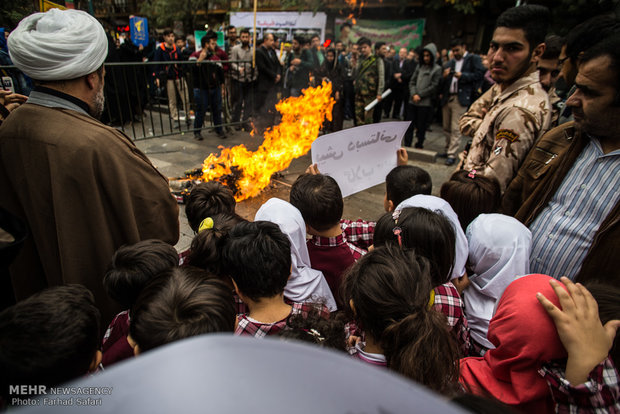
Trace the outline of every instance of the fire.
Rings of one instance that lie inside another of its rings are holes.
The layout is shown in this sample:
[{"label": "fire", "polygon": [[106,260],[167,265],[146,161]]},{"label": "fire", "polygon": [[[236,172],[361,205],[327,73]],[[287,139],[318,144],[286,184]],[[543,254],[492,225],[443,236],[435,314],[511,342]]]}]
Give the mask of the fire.
[{"label": "fire", "polygon": [[254,152],[250,151],[242,144],[228,149],[220,146],[221,152],[219,156],[212,153],[204,160],[201,180],[207,181],[216,180],[228,185],[233,189],[237,202],[256,195],[263,189],[268,186],[272,175],[287,168],[293,159],[305,154],[310,150],[312,142],[318,137],[320,129],[325,119],[331,121],[331,112],[335,102],[331,96],[332,89],[330,83],[323,82],[321,86],[305,89],[303,95],[299,97],[291,97],[279,102],[275,107],[282,116],[281,124],[265,131],[263,144]]}]

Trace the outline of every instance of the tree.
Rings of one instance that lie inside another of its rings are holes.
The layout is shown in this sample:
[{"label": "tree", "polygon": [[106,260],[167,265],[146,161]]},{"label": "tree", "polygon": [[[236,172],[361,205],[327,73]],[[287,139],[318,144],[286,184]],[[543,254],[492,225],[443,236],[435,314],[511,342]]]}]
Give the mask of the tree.
[{"label": "tree", "polygon": [[196,22],[196,10],[209,10],[209,0],[148,0],[141,4],[141,11],[150,21],[154,22],[156,27],[171,27],[175,21],[182,21],[184,26],[184,31],[191,32],[194,30]]},{"label": "tree", "polygon": [[15,0],[2,0],[2,7],[0,7],[0,26],[7,28],[10,30],[14,29],[23,18],[35,12],[33,1]]}]

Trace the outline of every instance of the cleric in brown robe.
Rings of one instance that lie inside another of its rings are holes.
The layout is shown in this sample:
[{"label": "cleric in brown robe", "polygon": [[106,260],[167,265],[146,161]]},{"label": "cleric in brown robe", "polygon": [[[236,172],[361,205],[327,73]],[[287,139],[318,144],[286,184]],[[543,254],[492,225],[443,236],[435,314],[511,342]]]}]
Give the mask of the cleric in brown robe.
[{"label": "cleric in brown robe", "polygon": [[101,123],[98,119],[103,109],[104,62],[107,52],[107,43],[103,28],[96,19],[82,11],[53,9],[45,13],[37,13],[23,19],[8,40],[11,58],[16,66],[35,81],[36,87],[25,104],[13,111],[0,127],[0,205],[27,222],[31,233],[10,269],[16,299],[20,300],[47,287],[78,282],[91,290],[102,313],[102,327],[106,325],[119,308],[105,295],[102,279],[112,255],[119,246],[154,237],[174,245],[179,237],[178,206],[169,191],[168,182],[126,135]]}]

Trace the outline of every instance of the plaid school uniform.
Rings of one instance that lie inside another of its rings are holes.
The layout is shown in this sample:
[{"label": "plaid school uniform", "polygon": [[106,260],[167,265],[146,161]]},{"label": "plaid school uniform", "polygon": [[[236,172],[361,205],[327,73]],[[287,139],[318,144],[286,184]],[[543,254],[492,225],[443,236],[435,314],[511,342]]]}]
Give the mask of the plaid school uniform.
[{"label": "plaid school uniform", "polygon": [[544,365],[539,371],[546,381],[550,389],[553,399],[556,404],[556,413],[564,414],[605,413],[620,413],[620,389],[619,376],[612,361],[609,357],[592,370],[586,382],[578,385],[572,385],[565,379],[565,364],[549,363]]},{"label": "plaid school uniform", "polygon": [[434,290],[434,298],[433,309],[446,315],[451,330],[456,335],[462,354],[465,356],[469,355],[471,347],[470,338],[470,334],[466,318],[463,309],[463,303],[456,287],[450,282],[437,286]]},{"label": "plaid school uniform", "polygon": [[102,343],[102,365],[106,367],[112,364],[134,356],[134,351],[127,341],[127,336],[129,333],[129,329],[130,319],[129,310],[125,310],[117,314],[108,327],[104,335]]},{"label": "plaid school uniform", "polygon": [[190,249],[186,249],[186,250],[178,254],[179,258],[179,266],[184,266],[187,261],[190,253],[191,253]]},{"label": "plaid school uniform", "polygon": [[354,245],[361,250],[368,251],[369,246],[373,245],[373,236],[376,223],[360,220],[354,221],[341,219],[340,225],[347,241],[348,242]]},{"label": "plaid school uniform", "polygon": [[[308,316],[308,313],[317,308],[317,304],[311,303],[288,303],[292,306],[291,313],[285,318],[279,321],[272,323],[263,323],[251,318],[246,314],[238,316],[238,323],[234,334],[238,336],[252,336],[258,338],[262,338],[268,335],[274,335],[278,333],[286,327],[287,320],[290,316],[300,314],[305,318]],[[329,309],[324,305],[320,305],[320,315],[326,319],[328,319],[330,315]]]},{"label": "plaid school uniform", "polygon": [[352,243],[350,243],[346,237],[344,231],[342,234],[335,237],[312,236],[312,238],[308,241],[309,249],[311,244],[318,247],[328,247],[335,248],[343,246],[346,246],[355,261],[359,260],[367,251],[358,247]]},{"label": "plaid school uniform", "polygon": [[344,233],[334,237],[313,236],[307,243],[308,252],[312,268],[322,272],[339,309],[344,307],[339,294],[344,273],[358,260],[367,252],[348,242]]}]

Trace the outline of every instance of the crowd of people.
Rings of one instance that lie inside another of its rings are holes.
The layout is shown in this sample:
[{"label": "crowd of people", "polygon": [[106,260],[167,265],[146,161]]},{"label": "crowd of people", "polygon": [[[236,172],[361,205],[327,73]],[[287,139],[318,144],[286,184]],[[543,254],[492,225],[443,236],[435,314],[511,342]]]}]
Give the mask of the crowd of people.
[{"label": "crowd of people", "polygon": [[[436,46],[426,45],[408,83],[402,71],[397,78],[409,86],[409,94],[395,94],[390,108],[383,99],[380,112],[416,116],[418,145],[422,147],[431,105],[427,92],[435,87],[442,99],[448,161],[461,156],[459,168],[434,197],[429,172],[409,164],[405,148],[396,152],[397,166],[386,175],[384,213],[374,221],[343,219],[344,200],[337,182],[313,165],[293,183],[288,201],[273,198],[262,204],[252,222],[237,215],[233,191],[216,181],[195,185],[187,198],[184,212],[195,235],[189,250],[178,253],[173,247],[179,237],[178,208],[165,179],[127,136],[97,120],[104,110],[104,63],[109,44],[102,26],[86,12],[53,10],[26,17],[7,39],[13,63],[36,83],[25,104],[18,100],[0,127],[0,181],[4,267],[1,282],[15,293],[16,303],[0,312],[0,394],[3,404],[12,406],[11,384],[56,386],[189,337],[212,333],[304,341],[345,355],[376,368],[394,371],[477,412],[484,405],[486,412],[620,412],[618,268],[620,161],[620,20],[612,16],[595,17],[576,26],[565,39],[547,36],[549,13],[543,6],[525,5],[506,10],[497,20],[487,56],[488,69],[456,39],[444,68],[435,64]],[[304,47],[305,39],[297,39],[283,68],[273,48],[274,36],[266,34],[257,54],[259,111],[251,115],[267,125],[274,86],[283,81],[295,97],[313,77],[311,62],[330,67],[323,77],[338,82],[331,72],[347,57],[341,52]],[[370,40],[361,38],[354,72],[354,110],[379,97],[386,84],[384,60],[372,52]],[[196,99],[213,106],[212,81],[218,83],[225,64],[205,69]],[[203,37],[203,50],[189,55],[198,61],[218,59],[214,36]],[[169,93],[184,89],[173,64],[164,69]],[[466,153],[456,154],[456,127],[473,141]],[[255,81],[235,64],[238,84]],[[485,93],[478,89],[487,74],[493,82]],[[333,96],[345,99],[346,77]],[[230,54],[248,53],[243,40]],[[175,34],[169,33],[161,52],[165,54]],[[372,122],[372,114],[364,113],[357,123]],[[77,38],[74,33],[86,30],[92,35]]]},{"label": "crowd of people", "polygon": [[[471,103],[471,98],[487,90],[494,81],[485,81],[481,56],[467,53],[465,42],[454,38],[449,49],[438,50],[434,44],[407,49],[363,38],[354,43],[349,41],[350,23],[343,23],[340,32],[340,40],[322,43],[318,33],[285,39],[278,38],[274,32],[266,30],[256,44],[256,59],[254,67],[251,30],[230,25],[223,28],[226,35],[224,47],[217,46],[217,32],[209,31],[197,42],[193,35],[179,35],[169,28],[153,31],[146,46],[134,44],[128,31],[117,37],[108,31],[108,54],[105,63],[163,62],[161,65],[135,66],[110,66],[106,78],[106,99],[110,103],[103,116],[103,122],[112,125],[141,120],[148,103],[163,98],[167,103],[169,116],[172,122],[185,123],[193,129],[195,139],[202,140],[206,111],[211,113],[212,126],[220,138],[226,138],[226,130],[221,124],[231,124],[238,129],[262,131],[277,122],[278,115],[274,105],[281,99],[300,96],[305,88],[320,85],[324,81],[331,83],[334,106],[331,121],[326,121],[323,132],[334,132],[343,129],[343,120],[352,120],[354,126],[380,122],[382,118],[413,121],[406,135],[405,144],[410,147],[413,134],[417,129],[417,147],[422,149],[426,131],[434,120],[442,120],[442,107],[450,126],[451,141],[446,153],[449,165],[454,164],[459,138],[454,122]],[[460,80],[460,101],[456,103],[453,75],[455,67],[466,75]],[[373,109],[365,112],[364,107],[375,99],[381,100]],[[388,88],[392,91],[386,98],[380,97]],[[462,70],[460,61],[463,56],[466,63]],[[437,66],[445,68],[439,74]]]}]

